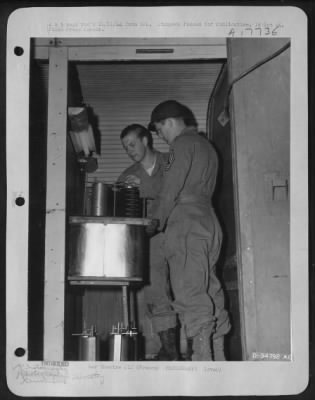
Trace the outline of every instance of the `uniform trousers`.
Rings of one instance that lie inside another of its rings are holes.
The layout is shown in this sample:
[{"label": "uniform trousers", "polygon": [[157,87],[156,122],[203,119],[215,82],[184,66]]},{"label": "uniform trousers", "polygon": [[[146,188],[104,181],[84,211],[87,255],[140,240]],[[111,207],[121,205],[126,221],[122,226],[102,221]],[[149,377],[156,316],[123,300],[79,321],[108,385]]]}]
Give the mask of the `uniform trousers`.
[{"label": "uniform trousers", "polygon": [[220,252],[222,240],[222,232],[213,208],[207,204],[178,204],[173,210],[167,224],[164,240],[165,244],[165,254],[170,270],[170,279],[174,297],[173,306],[179,317],[188,338],[198,335],[202,328],[212,326],[216,337],[226,334],[230,328],[229,318],[224,306],[224,293],[216,273],[216,263]]},{"label": "uniform trousers", "polygon": [[149,275],[150,284],[144,287],[144,296],[147,308],[147,316],[151,319],[153,330],[156,333],[175,327],[177,324],[177,318],[172,303],[169,276],[169,269],[165,258],[163,246],[163,233],[159,233],[150,239],[150,258]]}]

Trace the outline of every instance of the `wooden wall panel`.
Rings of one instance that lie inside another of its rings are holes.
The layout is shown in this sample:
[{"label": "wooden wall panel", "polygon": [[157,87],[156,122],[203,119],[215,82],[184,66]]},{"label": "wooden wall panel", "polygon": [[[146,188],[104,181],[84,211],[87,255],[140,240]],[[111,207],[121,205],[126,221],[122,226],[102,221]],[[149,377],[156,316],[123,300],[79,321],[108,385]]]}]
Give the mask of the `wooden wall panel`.
[{"label": "wooden wall panel", "polygon": [[63,360],[64,354],[64,311],[65,269],[65,237],[66,215],[66,153],[67,131],[67,93],[68,61],[66,48],[50,48],[48,92],[47,151],[46,209],[45,252],[45,275],[44,298],[44,360]]},{"label": "wooden wall panel", "polygon": [[[262,65],[236,83],[233,88],[230,107],[233,119],[232,125],[236,165],[236,169],[239,230],[238,256],[241,267],[242,288],[244,303],[244,314],[247,358],[252,360],[255,352],[271,353],[285,355],[290,354],[290,285],[289,228],[290,216],[289,212],[290,144],[290,50],[288,49],[275,58]],[[228,43],[228,57],[230,81],[259,61],[271,55],[287,43],[289,39],[233,39]]]}]

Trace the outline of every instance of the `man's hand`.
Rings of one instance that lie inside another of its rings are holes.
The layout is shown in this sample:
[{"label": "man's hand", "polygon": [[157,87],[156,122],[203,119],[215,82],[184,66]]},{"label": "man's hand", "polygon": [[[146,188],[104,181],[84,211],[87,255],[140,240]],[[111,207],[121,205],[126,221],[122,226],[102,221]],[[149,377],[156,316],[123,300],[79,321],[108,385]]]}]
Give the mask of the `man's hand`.
[{"label": "man's hand", "polygon": [[130,185],[135,186],[139,186],[140,184],[140,178],[134,175],[127,175],[124,180],[124,183]]},{"label": "man's hand", "polygon": [[146,226],[146,232],[149,237],[151,237],[158,233],[158,231],[159,221],[156,219],[152,219],[154,220],[151,220],[150,224]]}]

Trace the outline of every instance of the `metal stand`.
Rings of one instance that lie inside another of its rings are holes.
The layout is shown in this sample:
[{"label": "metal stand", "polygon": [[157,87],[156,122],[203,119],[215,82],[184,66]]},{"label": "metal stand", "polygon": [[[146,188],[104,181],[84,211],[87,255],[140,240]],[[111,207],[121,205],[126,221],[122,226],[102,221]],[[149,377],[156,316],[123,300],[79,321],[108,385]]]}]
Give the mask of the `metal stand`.
[{"label": "metal stand", "polygon": [[129,300],[128,287],[125,285],[123,285],[122,288],[122,300],[123,322],[125,327],[129,327],[130,320],[129,319],[129,308],[130,310]]},{"label": "metal stand", "polygon": [[121,286],[122,303],[123,325],[121,328],[118,323],[117,332],[112,332],[112,347],[116,349],[112,351],[112,360],[119,361],[127,361],[130,353],[128,350],[127,338],[134,337],[137,333],[135,327],[130,327],[130,302],[128,288],[130,286],[140,284],[143,282],[141,278],[112,278],[85,276],[70,276],[68,279],[71,285],[90,286]]},{"label": "metal stand", "polygon": [[129,318],[130,303],[129,298],[128,287],[132,285],[134,286],[142,283],[143,282],[141,278],[112,278],[98,277],[84,276],[86,277],[78,276],[69,276],[68,279],[71,285],[84,286],[121,286],[122,292],[122,304],[123,322],[126,327],[129,326],[130,319]]}]

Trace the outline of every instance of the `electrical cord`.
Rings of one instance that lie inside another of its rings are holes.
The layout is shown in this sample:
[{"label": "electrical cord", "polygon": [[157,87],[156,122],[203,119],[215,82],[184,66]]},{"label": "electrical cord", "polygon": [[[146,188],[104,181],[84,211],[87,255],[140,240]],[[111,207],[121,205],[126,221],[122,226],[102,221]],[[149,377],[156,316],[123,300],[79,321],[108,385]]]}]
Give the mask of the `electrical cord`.
[{"label": "electrical cord", "polygon": [[253,66],[246,71],[241,74],[230,83],[229,88],[227,93],[227,97],[228,97],[235,83],[242,79],[250,73],[254,71],[256,69],[265,64],[271,60],[275,58],[286,50],[290,47],[290,42],[288,42],[288,43],[271,55],[258,62]]},{"label": "electrical cord", "polygon": [[226,96],[225,95],[224,106],[223,111],[219,114],[218,119],[220,123],[224,126],[229,120],[228,105],[229,96],[232,90],[235,83],[239,81],[252,72],[261,66],[265,64],[278,56],[286,50],[291,46],[290,42],[288,42],[282,47],[274,53],[260,61],[255,64],[247,70],[234,79],[232,81],[229,85]]}]

